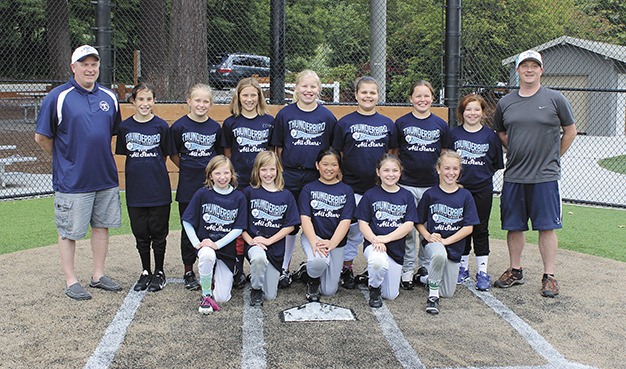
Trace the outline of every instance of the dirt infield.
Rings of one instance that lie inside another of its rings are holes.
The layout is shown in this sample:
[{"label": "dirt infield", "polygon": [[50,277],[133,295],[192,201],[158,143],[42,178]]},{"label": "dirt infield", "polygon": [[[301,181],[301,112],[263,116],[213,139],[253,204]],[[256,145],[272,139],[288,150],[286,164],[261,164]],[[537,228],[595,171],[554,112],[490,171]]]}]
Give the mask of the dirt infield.
[{"label": "dirt infield", "polygon": [[[140,262],[131,236],[112,237],[107,267],[107,273],[123,284],[124,292],[92,291],[94,299],[83,302],[73,301],[63,295],[63,278],[55,245],[0,256],[2,288],[0,327],[0,368],[82,368],[89,362],[94,367],[131,368],[225,368],[248,367],[288,368],[321,367],[388,368],[403,367],[444,368],[570,368],[574,367],[625,368],[626,326],[626,263],[560,250],[557,268],[562,293],[554,300],[540,297],[541,261],[536,245],[528,245],[524,253],[526,284],[506,290],[495,289],[488,293],[474,293],[471,285],[459,287],[453,298],[442,300],[440,315],[430,316],[424,312],[427,291],[423,290],[403,291],[395,301],[385,301],[385,306],[378,311],[370,310],[362,290],[340,290],[337,296],[321,298],[323,302],[352,309],[358,320],[343,322],[282,323],[280,311],[305,303],[304,286],[299,283],[280,291],[277,300],[266,303],[253,319],[249,308],[244,302],[244,291],[235,290],[231,301],[222,304],[222,311],[203,317],[197,311],[199,293],[186,291],[180,282],[182,266],[179,260],[179,232],[173,232],[169,238],[166,268],[169,283],[163,291],[149,294],[130,292],[140,270]],[[496,277],[506,268],[508,259],[505,242],[493,240],[490,273]],[[77,246],[77,269],[83,283],[88,283],[91,268],[91,253],[87,239]],[[296,264],[304,257],[299,249],[294,256]],[[250,337],[255,339],[259,349],[250,349]],[[93,360],[103,357],[103,349],[111,360]],[[363,267],[363,257],[359,256],[358,271]],[[119,348],[110,337],[120,337]]]}]

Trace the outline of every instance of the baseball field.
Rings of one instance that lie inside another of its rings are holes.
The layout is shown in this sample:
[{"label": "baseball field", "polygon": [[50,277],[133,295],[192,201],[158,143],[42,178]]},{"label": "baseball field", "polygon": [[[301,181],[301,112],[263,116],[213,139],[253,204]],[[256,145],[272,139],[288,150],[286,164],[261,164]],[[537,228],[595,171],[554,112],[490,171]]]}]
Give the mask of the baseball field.
[{"label": "baseball field", "polygon": [[[234,290],[232,300],[221,305],[222,310],[208,315],[198,314],[199,292],[185,290],[182,284],[182,267],[179,257],[179,230],[169,235],[166,262],[167,287],[158,293],[133,292],[132,287],[140,272],[140,262],[131,235],[112,237],[106,272],[124,286],[120,293],[92,290],[93,300],[80,302],[69,299],[63,293],[63,279],[56,245],[0,255],[2,290],[0,325],[0,367],[7,368],[419,368],[605,368],[626,368],[626,263],[563,250],[559,254],[557,264],[561,293],[554,299],[540,297],[541,259],[536,245],[527,245],[523,254],[526,284],[505,290],[475,291],[472,281],[459,287],[451,299],[442,299],[440,315],[431,316],[424,312],[427,290],[402,291],[395,301],[386,301],[380,310],[368,307],[365,290],[340,290],[335,297],[322,297],[322,303],[349,309],[355,320],[284,322],[282,311],[306,304],[303,284],[295,283],[261,308],[248,306],[248,289]],[[508,255],[504,241],[493,240],[489,269],[494,279],[508,266]],[[83,284],[88,284],[91,268],[91,253],[88,239],[77,243],[77,271]],[[298,248],[293,260],[296,265],[303,260],[303,252]],[[364,265],[363,257],[359,256],[356,270],[361,271]]]}]

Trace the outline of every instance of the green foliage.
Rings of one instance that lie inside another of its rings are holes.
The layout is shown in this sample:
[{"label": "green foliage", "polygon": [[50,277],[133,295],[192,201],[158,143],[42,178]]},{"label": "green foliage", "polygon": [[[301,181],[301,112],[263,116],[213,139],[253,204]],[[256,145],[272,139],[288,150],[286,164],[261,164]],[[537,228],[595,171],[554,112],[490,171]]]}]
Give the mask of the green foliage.
[{"label": "green foliage", "polygon": [[626,155],[620,155],[622,156],[617,156],[603,159],[598,162],[600,166],[606,169],[617,173],[626,175]]}]

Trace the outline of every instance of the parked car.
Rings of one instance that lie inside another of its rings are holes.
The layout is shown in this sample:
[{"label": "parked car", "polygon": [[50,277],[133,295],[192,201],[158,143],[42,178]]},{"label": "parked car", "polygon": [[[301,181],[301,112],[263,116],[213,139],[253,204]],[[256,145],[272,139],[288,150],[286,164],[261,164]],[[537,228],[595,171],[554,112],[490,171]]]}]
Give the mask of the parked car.
[{"label": "parked car", "polygon": [[213,88],[221,89],[236,86],[240,79],[253,76],[264,77],[269,77],[270,71],[270,57],[247,54],[228,54],[217,57],[214,65],[210,66],[209,73],[209,83]]}]

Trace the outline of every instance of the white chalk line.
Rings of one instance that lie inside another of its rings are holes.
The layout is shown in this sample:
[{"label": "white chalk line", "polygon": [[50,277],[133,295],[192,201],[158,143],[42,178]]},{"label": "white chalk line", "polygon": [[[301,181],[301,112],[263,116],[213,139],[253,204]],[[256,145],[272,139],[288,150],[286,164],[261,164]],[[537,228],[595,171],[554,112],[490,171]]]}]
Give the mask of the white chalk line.
[{"label": "white chalk line", "polygon": [[263,369],[267,367],[266,358],[266,352],[264,346],[264,317],[262,307],[254,307],[250,306],[250,292],[251,286],[247,284],[243,293],[243,318],[242,335],[242,353],[241,366],[245,369]]}]

